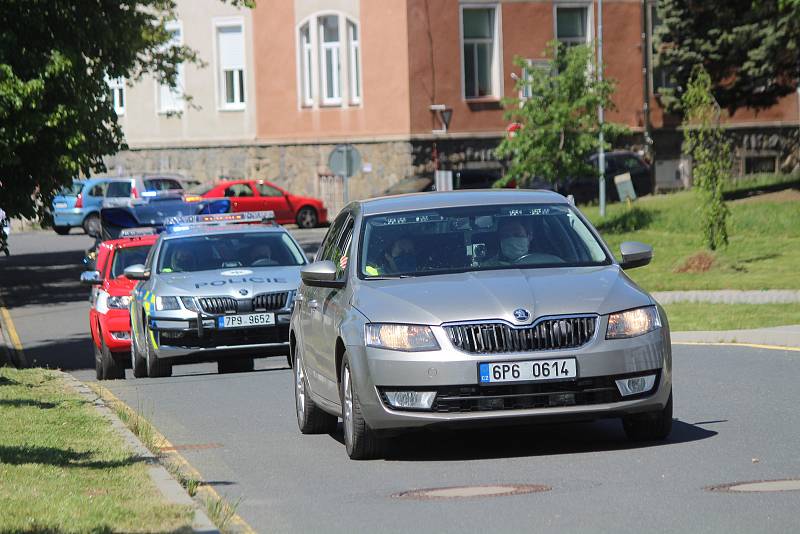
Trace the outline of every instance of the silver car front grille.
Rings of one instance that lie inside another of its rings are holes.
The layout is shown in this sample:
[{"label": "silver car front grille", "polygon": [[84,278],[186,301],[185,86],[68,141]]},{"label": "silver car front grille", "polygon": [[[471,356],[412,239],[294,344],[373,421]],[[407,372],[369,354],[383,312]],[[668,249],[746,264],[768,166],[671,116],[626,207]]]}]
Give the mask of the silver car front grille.
[{"label": "silver car front grille", "polygon": [[285,308],[289,297],[289,291],[283,292],[269,293],[256,295],[252,300],[253,309],[257,311],[265,310],[266,311],[279,310]]},{"label": "silver car front grille", "polygon": [[238,304],[236,299],[229,297],[200,297],[198,300],[200,307],[205,313],[214,314],[236,313],[238,310]]},{"label": "silver car front grille", "polygon": [[516,327],[500,322],[473,323],[444,326],[444,330],[455,347],[465,352],[478,354],[493,353],[524,352],[573,348],[577,348],[587,343],[593,338],[597,324],[597,316],[579,316],[559,317],[543,319],[528,327]]}]

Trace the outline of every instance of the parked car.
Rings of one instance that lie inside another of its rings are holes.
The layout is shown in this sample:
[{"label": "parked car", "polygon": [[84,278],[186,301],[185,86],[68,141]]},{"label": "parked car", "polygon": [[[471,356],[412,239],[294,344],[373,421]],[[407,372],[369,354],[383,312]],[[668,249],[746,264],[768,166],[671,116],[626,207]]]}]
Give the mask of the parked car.
[{"label": "parked car", "polygon": [[301,228],[313,228],[327,223],[327,210],[321,200],[292,194],[272,183],[265,180],[236,180],[221,182],[196,191],[205,198],[215,198],[226,197],[231,199],[232,203],[231,210],[235,212],[268,210],[274,212],[276,221],[280,224],[291,224],[295,223]]},{"label": "parked car", "polygon": [[96,377],[100,380],[125,378],[125,368],[131,366],[130,348],[131,344],[130,316],[129,312],[130,294],[137,282],[124,276],[124,270],[131,265],[144,263],[150,249],[158,237],[154,231],[143,235],[127,237],[103,242],[98,246],[93,270],[84,272],[81,276],[82,283],[93,286],[90,301],[89,321],[95,357]]},{"label": "parked car", "polygon": [[337,216],[321,245],[315,262],[303,268],[290,328],[297,422],[303,434],[333,432],[342,417],[346,451],[353,460],[379,456],[388,436],[407,430],[426,427],[620,417],[630,440],[665,440],[672,424],[672,366],[669,328],[664,310],[626,275],[626,270],[648,264],[653,250],[642,243],[622,242],[619,263],[588,220],[565,197],[550,191],[496,190],[407,195],[352,202]]},{"label": "parked car", "polygon": [[[654,176],[652,166],[635,152],[619,150],[610,152],[605,155],[606,165],[605,179],[607,201],[612,202],[619,201],[619,197],[614,181],[615,176],[626,173],[630,173],[632,181],[637,197],[652,194],[654,190]],[[587,176],[574,179],[566,179],[555,187],[558,192],[565,195],[573,195],[577,203],[587,203],[597,201],[599,194],[598,178],[594,176]],[[599,165],[597,153],[587,159],[596,169]]]},{"label": "parked car", "polygon": [[171,190],[182,191],[185,178],[179,175],[167,174],[146,174],[141,175],[118,177],[96,177],[85,180],[75,180],[72,185],[65,188],[54,197],[52,205],[54,230],[61,235],[67,235],[72,227],[82,227],[87,234],[95,236],[100,234],[100,210],[105,198],[138,198],[152,193]]}]

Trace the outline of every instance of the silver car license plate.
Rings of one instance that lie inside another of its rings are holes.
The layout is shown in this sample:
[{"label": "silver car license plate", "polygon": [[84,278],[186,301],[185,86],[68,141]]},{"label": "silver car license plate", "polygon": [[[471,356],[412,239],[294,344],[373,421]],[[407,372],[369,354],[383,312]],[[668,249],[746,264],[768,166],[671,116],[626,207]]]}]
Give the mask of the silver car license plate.
[{"label": "silver car license plate", "polygon": [[218,328],[233,328],[252,327],[274,325],[275,323],[275,315],[271,313],[254,313],[250,314],[228,315],[218,318]]},{"label": "silver car license plate", "polygon": [[577,378],[577,366],[575,358],[556,359],[523,361],[490,363],[479,363],[479,380],[481,384],[487,384],[504,382],[531,382]]}]

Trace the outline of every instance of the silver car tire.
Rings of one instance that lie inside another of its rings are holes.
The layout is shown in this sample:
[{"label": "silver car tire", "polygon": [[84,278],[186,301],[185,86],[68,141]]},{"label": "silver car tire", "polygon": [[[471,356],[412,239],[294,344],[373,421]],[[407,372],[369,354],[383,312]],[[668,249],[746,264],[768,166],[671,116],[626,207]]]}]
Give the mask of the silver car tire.
[{"label": "silver car tire", "polygon": [[151,378],[170,377],[172,374],[172,365],[163,361],[159,360],[152,350],[151,343],[149,340],[149,328],[145,325],[145,356],[147,376]]},{"label": "silver car tire", "polygon": [[353,384],[349,362],[346,355],[342,361],[341,382],[342,416],[346,451],[350,459],[357,460],[373,459],[382,456],[385,444],[367,424],[363,417],[358,394]]},{"label": "silver car tire", "polygon": [[298,357],[295,362],[293,374],[294,378],[295,400],[297,420],[299,429],[302,434],[323,434],[335,432],[339,418],[322,410],[310,397],[303,367],[302,360]]},{"label": "silver car tire", "polygon": [[673,407],[673,401],[672,392],[670,391],[668,402],[662,410],[640,414],[626,416],[622,418],[623,427],[628,438],[632,441],[640,442],[651,441],[663,441],[669,436],[672,427]]},{"label": "silver car tire", "polygon": [[146,361],[142,354],[138,346],[136,333],[132,327],[131,329],[131,364],[134,377],[139,378],[143,378],[147,377],[147,370]]}]

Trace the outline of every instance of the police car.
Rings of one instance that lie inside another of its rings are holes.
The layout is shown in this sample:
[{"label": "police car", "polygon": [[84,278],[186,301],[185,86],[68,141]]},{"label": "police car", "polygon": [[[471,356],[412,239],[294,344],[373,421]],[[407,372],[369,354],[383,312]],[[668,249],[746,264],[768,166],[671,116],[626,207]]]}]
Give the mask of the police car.
[{"label": "police car", "polygon": [[295,294],[300,281],[300,268],[308,263],[303,250],[287,231],[273,222],[273,212],[244,212],[224,214],[175,217],[165,222],[166,230],[152,248],[145,263],[128,267],[125,276],[139,281],[131,297],[132,359],[133,374],[137,377],[162,377],[171,375],[173,365],[203,361],[217,361],[219,373],[248,371],[253,369],[255,357],[289,355],[288,327]]}]

